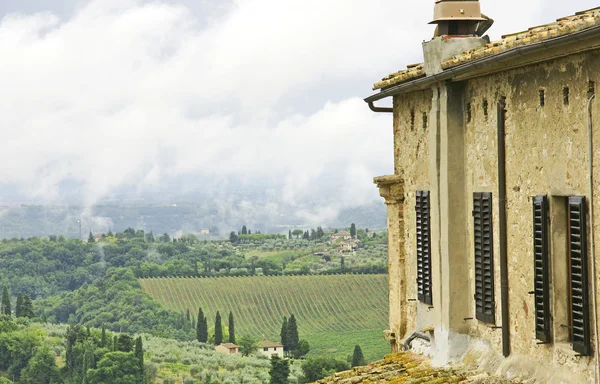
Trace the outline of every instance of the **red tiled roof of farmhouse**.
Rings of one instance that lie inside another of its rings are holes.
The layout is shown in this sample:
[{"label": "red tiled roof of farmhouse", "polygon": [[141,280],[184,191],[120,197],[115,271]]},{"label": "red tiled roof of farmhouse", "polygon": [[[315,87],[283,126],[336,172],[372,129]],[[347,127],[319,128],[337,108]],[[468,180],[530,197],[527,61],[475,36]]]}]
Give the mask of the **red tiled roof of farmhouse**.
[{"label": "red tiled roof of farmhouse", "polygon": [[283,347],[283,345],[281,343],[269,341],[268,340],[264,340],[258,343],[261,348],[274,347]]},{"label": "red tiled roof of farmhouse", "polygon": [[[578,12],[574,15],[561,18],[555,22],[530,28],[526,31],[519,32],[502,36],[502,39],[490,43],[474,49],[468,50],[441,63],[441,65],[444,70],[448,69],[483,58],[493,56],[508,51],[515,48],[549,40],[575,33],[600,25],[600,6],[589,10]],[[406,70],[396,72],[384,78],[380,81],[374,84],[374,90],[382,89],[426,76],[424,69],[424,64],[417,64],[409,65]]]}]

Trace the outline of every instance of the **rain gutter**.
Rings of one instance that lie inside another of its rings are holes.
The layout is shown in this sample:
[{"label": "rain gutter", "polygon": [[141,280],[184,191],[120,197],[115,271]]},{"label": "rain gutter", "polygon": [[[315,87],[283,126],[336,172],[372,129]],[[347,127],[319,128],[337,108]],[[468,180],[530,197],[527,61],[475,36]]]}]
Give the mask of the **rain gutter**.
[{"label": "rain gutter", "polygon": [[[374,102],[388,97],[418,90],[425,89],[436,83],[452,80],[458,76],[467,75],[474,71],[481,70],[493,63],[498,64],[504,64],[507,68],[512,66],[506,63],[515,58],[523,58],[535,55],[536,53],[558,47],[575,42],[580,42],[600,36],[600,25],[598,25],[587,29],[567,35],[523,46],[515,47],[504,52],[460,65],[456,67],[445,70],[441,73],[432,75],[386,88],[375,94],[364,99],[365,102],[369,104],[370,108],[376,112],[389,112],[389,108],[374,107]],[[482,76],[488,72],[483,71],[475,76]]]}]

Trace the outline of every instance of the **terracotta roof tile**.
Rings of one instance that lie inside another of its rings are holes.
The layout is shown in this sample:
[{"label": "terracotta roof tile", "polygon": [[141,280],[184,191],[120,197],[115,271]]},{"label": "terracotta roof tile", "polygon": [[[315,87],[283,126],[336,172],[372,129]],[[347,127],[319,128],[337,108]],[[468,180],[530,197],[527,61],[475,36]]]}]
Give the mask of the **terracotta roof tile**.
[{"label": "terracotta roof tile", "polygon": [[407,69],[392,74],[386,77],[379,82],[375,83],[373,90],[385,88],[396,84],[419,78],[425,76],[424,66],[422,62],[421,64],[414,64],[407,66]]},{"label": "terracotta roof tile", "polygon": [[259,342],[259,346],[260,348],[273,347],[283,347],[283,345],[281,343],[269,341],[268,340],[264,340]]},{"label": "terracotta roof tile", "polygon": [[581,31],[595,26],[600,25],[600,7],[589,10],[580,12],[574,15],[558,19],[556,22],[544,25],[533,27],[525,31],[504,35],[501,40],[495,41],[482,47],[477,48],[466,51],[441,63],[443,69],[448,69],[469,62],[486,57],[495,55],[519,46],[523,46],[543,41]]},{"label": "terracotta roof tile", "polygon": [[[466,51],[447,60],[441,63],[442,69],[449,69],[468,62],[499,54],[516,47],[532,44],[577,32],[600,25],[600,6],[589,10],[578,12],[574,15],[561,18],[553,23],[533,27],[528,30],[505,35],[501,39],[477,48]],[[373,90],[383,89],[395,85],[418,79],[426,76],[424,69],[424,63],[408,65],[407,69],[393,73],[374,84]]]}]

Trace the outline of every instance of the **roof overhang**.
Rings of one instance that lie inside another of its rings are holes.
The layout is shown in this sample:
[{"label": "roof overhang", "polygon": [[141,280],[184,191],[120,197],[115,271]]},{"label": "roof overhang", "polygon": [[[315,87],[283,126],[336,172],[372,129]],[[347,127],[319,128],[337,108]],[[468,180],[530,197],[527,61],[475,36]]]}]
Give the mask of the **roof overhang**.
[{"label": "roof overhang", "polygon": [[382,89],[381,91],[363,100],[371,105],[376,101],[393,96],[426,89],[435,84],[448,81],[462,81],[546,61],[589,50],[600,49],[600,24],[593,27],[567,35],[527,45],[515,47],[495,55],[468,62],[446,70],[438,74],[428,76]]}]

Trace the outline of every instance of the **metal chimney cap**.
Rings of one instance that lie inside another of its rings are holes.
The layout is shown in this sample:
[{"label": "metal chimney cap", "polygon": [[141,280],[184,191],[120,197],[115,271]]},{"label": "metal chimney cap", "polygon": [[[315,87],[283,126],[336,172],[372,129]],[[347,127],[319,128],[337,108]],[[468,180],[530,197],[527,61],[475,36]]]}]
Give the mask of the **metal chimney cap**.
[{"label": "metal chimney cap", "polygon": [[428,24],[437,24],[446,21],[482,21],[487,20],[482,16],[479,0],[436,0],[434,11],[434,20]]}]

